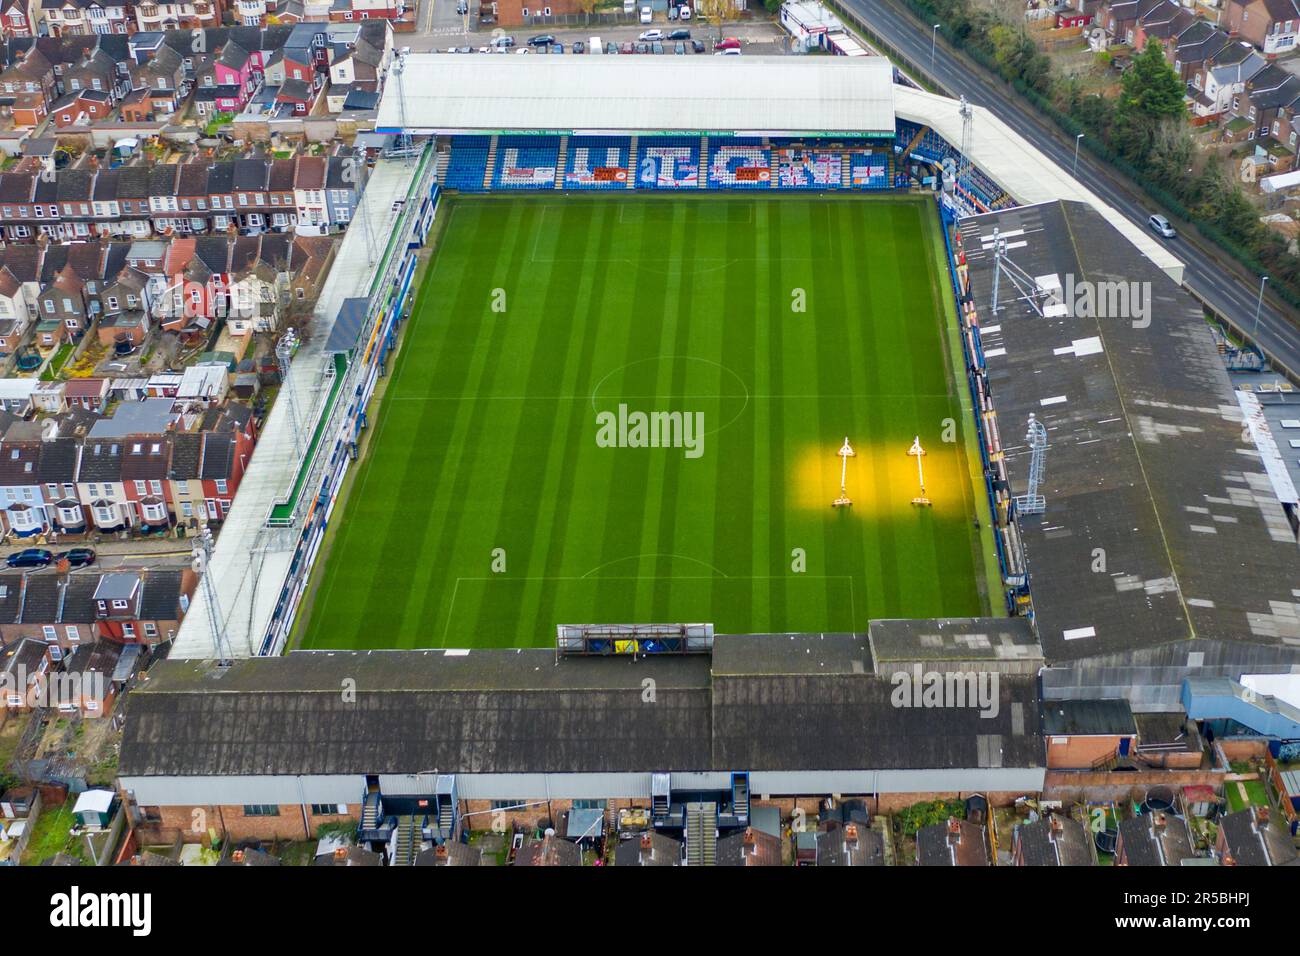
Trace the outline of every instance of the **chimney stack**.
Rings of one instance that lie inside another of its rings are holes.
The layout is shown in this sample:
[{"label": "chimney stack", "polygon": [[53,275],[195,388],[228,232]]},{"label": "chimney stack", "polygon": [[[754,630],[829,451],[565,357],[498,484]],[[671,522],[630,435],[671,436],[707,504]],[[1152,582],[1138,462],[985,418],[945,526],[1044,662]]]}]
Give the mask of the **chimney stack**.
[{"label": "chimney stack", "polygon": [[852,846],[856,846],[858,841],[858,827],[856,823],[848,823],[845,828],[845,840],[847,845]]},{"label": "chimney stack", "polygon": [[333,855],[336,862],[342,862],[348,859],[348,849],[345,847],[337,847],[334,851]]},{"label": "chimney stack", "polygon": [[751,853],[756,853],[756,839],[754,831],[752,827],[747,827],[744,832],[743,839],[743,845],[746,850]]}]

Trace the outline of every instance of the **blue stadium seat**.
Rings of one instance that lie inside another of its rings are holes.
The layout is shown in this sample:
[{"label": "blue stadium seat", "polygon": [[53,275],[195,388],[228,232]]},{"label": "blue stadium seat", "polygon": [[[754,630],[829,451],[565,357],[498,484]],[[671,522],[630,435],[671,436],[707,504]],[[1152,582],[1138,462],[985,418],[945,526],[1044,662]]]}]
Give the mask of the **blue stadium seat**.
[{"label": "blue stadium seat", "polygon": [[628,177],[633,173],[630,167],[630,137],[571,137],[568,143],[567,160],[563,183],[565,189],[578,190],[593,190],[626,189]]},{"label": "blue stadium seat", "polygon": [[494,190],[529,190],[554,188],[559,155],[559,136],[500,136],[497,141],[496,162],[492,181]]},{"label": "blue stadium seat", "polygon": [[451,156],[445,169],[442,184],[444,188],[470,192],[482,192],[486,173],[487,159],[491,141],[489,136],[454,136],[451,141]]},{"label": "blue stadium seat", "polygon": [[731,137],[710,142],[707,171],[709,188],[722,189],[771,189],[772,171],[772,158],[771,149],[763,144],[761,138]]}]

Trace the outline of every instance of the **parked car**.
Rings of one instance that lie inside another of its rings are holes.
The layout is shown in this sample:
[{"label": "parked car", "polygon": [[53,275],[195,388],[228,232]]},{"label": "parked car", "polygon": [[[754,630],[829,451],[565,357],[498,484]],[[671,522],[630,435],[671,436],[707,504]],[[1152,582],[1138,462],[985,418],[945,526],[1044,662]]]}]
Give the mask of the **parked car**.
[{"label": "parked car", "polygon": [[639,37],[639,40],[648,42],[659,41],[664,38],[663,30],[655,29],[642,32]]},{"label": "parked car", "polygon": [[651,51],[653,54],[660,55],[664,53],[664,45],[660,42],[653,42],[651,45]]},{"label": "parked car", "polygon": [[691,31],[684,29],[678,29],[672,31],[667,35],[666,39],[670,41],[683,40],[687,40],[691,39]]},{"label": "parked car", "polygon": [[638,42],[635,49],[637,54],[648,54],[650,51],[650,47],[648,43],[642,42]]},{"label": "parked car", "polygon": [[565,49],[563,43],[558,42],[551,46],[549,52],[552,54],[565,54]]},{"label": "parked car", "polygon": [[532,37],[528,41],[528,46],[539,47],[553,45],[556,41],[555,35],[540,35]]},{"label": "parked car", "polygon": [[692,40],[691,45],[694,53],[699,54],[706,52],[706,47],[703,41],[699,40]]},{"label": "parked car", "polygon": [[1176,231],[1164,215],[1154,214],[1149,217],[1148,224],[1153,231],[1165,238],[1175,238],[1177,235]]},{"label": "parked car", "polygon": [[739,39],[732,37],[728,37],[718,41],[714,45],[714,50],[718,51],[730,49],[740,49],[742,43]]},{"label": "parked car", "polygon": [[54,559],[53,554],[48,550],[36,548],[29,548],[9,555],[6,560],[7,566],[12,569],[23,568],[42,568],[48,566]]},{"label": "parked car", "polygon": [[55,562],[66,559],[72,568],[83,568],[91,565],[95,562],[96,554],[92,548],[74,548],[67,551],[60,552],[54,556]]},{"label": "parked car", "polygon": [[686,51],[686,45],[682,42],[678,42],[674,45],[674,49],[673,51],[675,55],[685,55]]},{"label": "parked car", "polygon": [[577,54],[583,54],[586,48],[584,41],[578,40],[573,42],[572,47],[572,53]]},{"label": "parked car", "polygon": [[740,56],[742,51],[738,48],[723,48],[725,49],[716,50],[714,55],[719,56]]},{"label": "parked car", "polygon": [[635,53],[635,44],[631,41],[624,41],[620,47],[620,54],[631,54]]},{"label": "parked car", "polygon": [[679,7],[679,18],[683,21],[690,21],[692,14],[689,5],[684,4]]},{"label": "parked car", "polygon": [[515,40],[513,36],[505,35],[494,37],[490,45],[495,48],[503,49],[510,48],[515,46]]},{"label": "parked car", "polygon": [[651,6],[642,6],[639,13],[640,21],[643,24],[651,23],[653,19],[653,12]]},{"label": "parked car", "polygon": [[605,53],[608,54],[616,55],[620,52],[618,43],[612,41],[605,43]]}]

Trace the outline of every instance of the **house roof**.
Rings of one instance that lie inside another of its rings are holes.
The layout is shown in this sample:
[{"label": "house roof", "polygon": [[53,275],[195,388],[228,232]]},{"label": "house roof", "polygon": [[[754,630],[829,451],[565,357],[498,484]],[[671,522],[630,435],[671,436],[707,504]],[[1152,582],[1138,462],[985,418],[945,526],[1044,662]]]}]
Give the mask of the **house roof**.
[{"label": "house roof", "polygon": [[1258,807],[1251,807],[1223,816],[1218,823],[1227,846],[1228,862],[1234,865],[1261,866],[1299,865],[1295,846],[1286,829],[1275,823],[1267,809]]},{"label": "house roof", "polygon": [[1166,813],[1150,813],[1120,820],[1118,831],[1122,851],[1129,865],[1148,866],[1179,866],[1184,859],[1192,858],[1193,854],[1187,827],[1181,817]]},{"label": "house roof", "polygon": [[1091,836],[1076,819],[1062,814],[1051,814],[1031,823],[1018,824],[1015,828],[1013,840],[1018,842],[1025,866],[1088,866],[1094,863],[1090,847]]},{"label": "house roof", "polygon": [[925,866],[990,866],[984,827],[965,820],[951,818],[946,822],[920,828],[915,836],[919,864]]}]

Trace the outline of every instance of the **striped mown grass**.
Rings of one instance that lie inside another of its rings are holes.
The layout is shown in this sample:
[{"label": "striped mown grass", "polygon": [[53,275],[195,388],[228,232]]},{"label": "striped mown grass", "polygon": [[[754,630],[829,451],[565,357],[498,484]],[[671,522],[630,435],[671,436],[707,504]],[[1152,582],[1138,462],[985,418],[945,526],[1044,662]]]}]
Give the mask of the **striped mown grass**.
[{"label": "striped mown grass", "polygon": [[[934,204],[907,198],[758,197],[749,195],[659,198],[494,197],[453,199],[440,213],[449,218],[425,279],[347,500],[337,512],[301,642],[311,648],[536,646],[552,644],[556,623],[713,622],[720,632],[862,630],[870,618],[973,615],[987,611],[958,396],[948,371],[943,325],[948,291]],[[679,414],[661,424],[703,424],[691,447],[632,447],[598,441],[605,412],[616,422],[610,435],[632,441],[634,412]],[[847,465],[851,508],[832,509],[841,478],[837,450],[847,435],[858,453]],[[931,508],[916,508],[917,461],[905,453],[917,434],[927,450],[923,463]]]}]

